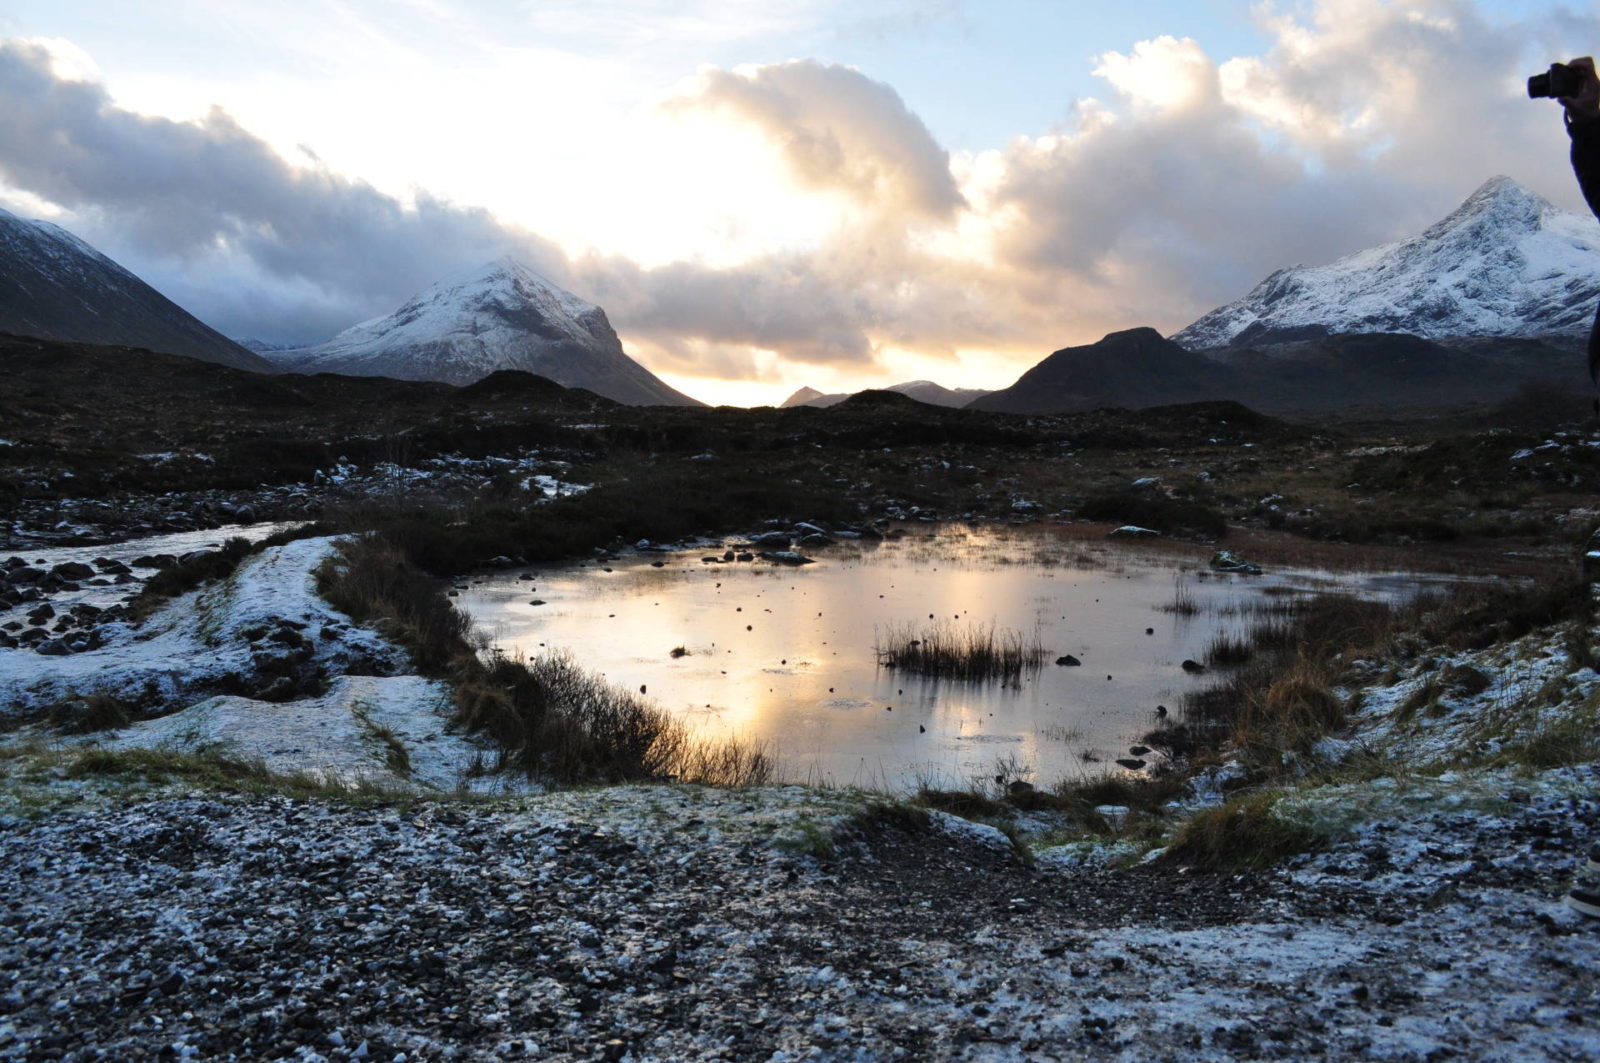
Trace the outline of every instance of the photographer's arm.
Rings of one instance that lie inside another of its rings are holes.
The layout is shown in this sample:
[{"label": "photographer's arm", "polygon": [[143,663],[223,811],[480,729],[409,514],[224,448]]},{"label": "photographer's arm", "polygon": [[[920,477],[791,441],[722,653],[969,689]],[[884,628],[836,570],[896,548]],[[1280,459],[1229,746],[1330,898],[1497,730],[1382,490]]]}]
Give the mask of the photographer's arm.
[{"label": "photographer's arm", "polygon": [[1600,80],[1592,58],[1572,59],[1567,65],[1582,72],[1585,84],[1577,96],[1562,98],[1567,128],[1572,141],[1571,152],[1572,165],[1585,199],[1593,212],[1600,218]]}]

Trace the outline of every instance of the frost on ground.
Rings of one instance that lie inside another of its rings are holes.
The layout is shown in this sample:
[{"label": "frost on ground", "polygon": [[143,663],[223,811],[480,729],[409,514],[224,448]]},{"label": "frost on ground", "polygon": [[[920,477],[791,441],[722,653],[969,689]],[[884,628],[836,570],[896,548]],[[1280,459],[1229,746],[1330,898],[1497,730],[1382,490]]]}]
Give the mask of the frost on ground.
[{"label": "frost on ground", "polygon": [[920,831],[874,822],[865,796],[790,788],[723,791],[686,787],[623,787],[482,802],[348,803],[148,791],[135,801],[123,783],[80,781],[69,803],[40,814],[36,802],[64,800],[48,779],[14,778],[0,804],[0,963],[11,978],[0,992],[0,1058],[82,1060],[107,1058],[477,1060],[644,1060],[1397,1059],[1581,1060],[1600,1054],[1594,930],[1555,918],[1551,895],[1594,798],[1528,797],[1492,820],[1446,816],[1345,842],[1287,872],[1242,876],[1185,875],[1167,867],[1030,869],[983,831]]},{"label": "frost on ground", "polygon": [[[372,784],[438,790],[503,788],[504,780],[481,774],[484,748],[446,729],[452,699],[444,682],[395,673],[408,669],[404,651],[361,627],[317,596],[315,573],[334,551],[334,539],[297,540],[249,557],[225,580],[178,597],[141,625],[113,624],[101,628],[107,644],[75,655],[52,657],[21,650],[0,650],[0,711],[16,720],[80,697],[107,696],[162,714],[118,729],[68,738],[37,726],[26,731],[28,741],[58,746],[164,750],[217,755],[257,763],[274,773],[308,775],[336,785]],[[242,688],[258,696],[216,691]]]},{"label": "frost on ground", "polygon": [[[1145,859],[1134,840],[1056,847],[1030,865],[1001,831],[934,812],[923,821],[868,794],[780,786],[740,790],[635,786],[473,799],[412,796],[311,798],[201,791],[148,774],[98,775],[66,756],[0,753],[0,1059],[747,1060],[1351,1059],[1590,1060],[1600,1057],[1600,928],[1559,905],[1600,820],[1600,767],[1571,757],[1547,767],[1540,752],[1572,733],[1593,741],[1598,685],[1576,630],[1546,631],[1477,653],[1433,654],[1391,671],[1375,663],[1349,733],[1322,744],[1317,771],[1278,800],[1278,814],[1314,829],[1325,844],[1266,873],[1208,875]],[[320,696],[278,703],[209,694],[183,710],[93,740],[111,748],[222,749],[280,770],[447,789],[476,751],[442,729],[444,688],[422,677],[341,675]],[[168,626],[106,646],[112,674],[143,683],[158,639],[200,670],[269,617],[330,627],[344,646],[366,639],[315,597],[310,575],[329,546],[311,539],[252,560],[230,583],[175,602]]]},{"label": "frost on ground", "polygon": [[101,628],[105,646],[62,657],[47,657],[24,650],[0,650],[0,712],[13,717],[71,698],[100,693],[130,701],[171,705],[193,692],[248,679],[266,667],[307,666],[335,675],[351,671],[393,672],[403,668],[404,654],[372,632],[361,629],[315,594],[315,570],[333,551],[332,538],[303,539],[250,556],[228,578],[175,598],[143,624],[115,623]]}]

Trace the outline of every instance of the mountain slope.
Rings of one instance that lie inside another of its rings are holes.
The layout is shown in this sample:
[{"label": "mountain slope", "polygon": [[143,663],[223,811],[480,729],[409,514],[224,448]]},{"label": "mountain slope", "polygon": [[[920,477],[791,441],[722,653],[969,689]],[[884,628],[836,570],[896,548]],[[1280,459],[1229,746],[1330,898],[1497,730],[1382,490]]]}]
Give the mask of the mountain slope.
[{"label": "mountain slope", "polygon": [[1094,344],[1058,350],[1024,373],[1008,388],[983,396],[969,404],[967,409],[1017,413],[1057,413],[1106,406],[1145,407],[1231,397],[1239,389],[1232,370],[1163,338],[1154,328],[1137,328],[1110,334]]},{"label": "mountain slope", "polygon": [[617,401],[637,405],[700,405],[659,380],[626,355],[603,310],[561,289],[514,259],[504,258],[440,282],[414,296],[392,314],[354,326],[320,346],[268,354],[281,367],[306,374],[322,372],[468,385],[498,370],[511,369],[542,375],[569,387],[581,387]]},{"label": "mountain slope", "polygon": [[245,369],[274,373],[275,366],[199,321],[120,265],[60,227],[44,221],[29,221],[0,209],[0,332],[68,342],[140,347]]},{"label": "mountain slope", "polygon": [[1487,181],[1451,214],[1415,237],[1363,251],[1326,265],[1276,271],[1243,298],[1213,310],[1170,338],[1191,349],[1306,339],[1329,333],[1404,333],[1431,338],[1454,336],[1526,336],[1587,331],[1600,295],[1600,227],[1592,217],[1563,211],[1503,175]]},{"label": "mountain slope", "polygon": [[[923,403],[950,408],[961,408],[978,398],[991,393],[982,389],[946,388],[932,381],[920,380],[896,384],[880,390],[898,393]],[[779,408],[802,406],[825,408],[835,405],[850,397],[850,393],[824,394],[811,387],[802,387],[781,403]]]}]

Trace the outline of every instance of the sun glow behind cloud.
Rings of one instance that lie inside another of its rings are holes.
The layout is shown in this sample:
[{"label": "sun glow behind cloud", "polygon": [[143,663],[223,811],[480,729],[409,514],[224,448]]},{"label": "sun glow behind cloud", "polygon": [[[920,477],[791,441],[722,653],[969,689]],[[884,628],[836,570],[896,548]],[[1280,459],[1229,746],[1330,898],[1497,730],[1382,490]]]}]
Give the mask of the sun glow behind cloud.
[{"label": "sun glow behind cloud", "polygon": [[[112,105],[51,114],[57,100],[43,82],[11,82],[9,144],[0,142],[0,195],[35,216],[57,216],[228,332],[270,327],[272,314],[329,330],[389,309],[461,257],[524,250],[559,283],[606,307],[630,351],[686,391],[715,400],[776,401],[802,383],[830,391],[929,377],[949,386],[1003,386],[1049,350],[1138,323],[1173,329],[1284,265],[1328,259],[1401,234],[1443,213],[1486,176],[1502,171],[1573,207],[1557,122],[1520,99],[1516,75],[1578,37],[1600,39],[1600,18],[1557,9],[1486,19],[1484,4],[1457,0],[1322,0],[1295,7],[1260,5],[1258,54],[1216,56],[1204,40],[1154,33],[1072,60],[1096,75],[1092,97],[1059,101],[1059,123],[952,151],[919,115],[918,100],[864,68],[799,55],[823,53],[844,8],[832,0],[774,8],[728,0],[644,6],[620,0],[523,6],[439,2],[325,5],[293,0],[198,15],[137,57],[106,42],[143,29],[135,13],[109,10],[100,48],[56,33],[49,74],[105,88]],[[352,202],[372,221],[347,226],[350,240],[379,239],[327,266],[333,238],[295,243],[296,210],[331,220],[350,218]],[[207,178],[169,160],[169,187],[157,186],[159,154],[177,144],[198,160],[238,156]],[[257,137],[290,164],[262,177]],[[96,181],[109,172],[128,176],[110,200]],[[1474,71],[1443,86],[1422,70]],[[183,37],[203,23],[211,37]]]}]

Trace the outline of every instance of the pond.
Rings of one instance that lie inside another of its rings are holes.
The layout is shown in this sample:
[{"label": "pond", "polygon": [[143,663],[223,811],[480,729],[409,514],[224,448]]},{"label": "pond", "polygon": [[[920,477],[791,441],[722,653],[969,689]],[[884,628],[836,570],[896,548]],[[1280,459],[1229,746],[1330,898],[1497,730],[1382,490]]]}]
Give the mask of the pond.
[{"label": "pond", "polygon": [[[1159,719],[1158,705],[1175,711],[1184,694],[1213,678],[1183,670],[1185,659],[1202,660],[1214,638],[1241,635],[1299,595],[1338,593],[1397,600],[1453,576],[1280,567],[1255,576],[1213,572],[1198,547],[1087,537],[1079,528],[911,524],[883,542],[851,541],[807,551],[816,563],[795,567],[764,562],[710,563],[730,543],[675,552],[641,552],[602,561],[514,570],[481,579],[462,589],[458,602],[504,652],[532,656],[560,650],[619,686],[646,694],[710,739],[734,736],[767,744],[787,782],[902,790],[923,785],[963,787],[999,775],[1044,785],[1110,770]],[[925,678],[880,666],[877,647],[940,624],[956,632],[1013,630],[1044,649],[1044,662],[1012,682]],[[1056,665],[1067,654],[1081,666]]]}]

